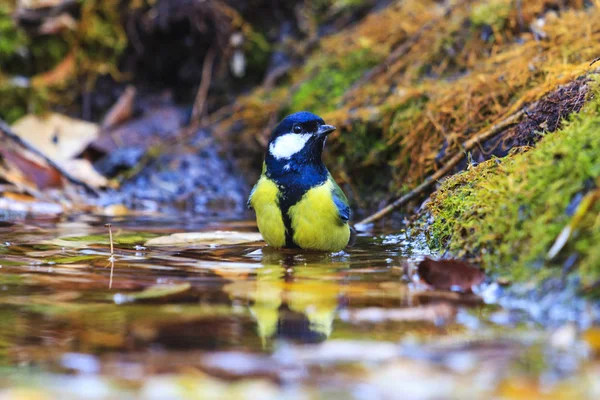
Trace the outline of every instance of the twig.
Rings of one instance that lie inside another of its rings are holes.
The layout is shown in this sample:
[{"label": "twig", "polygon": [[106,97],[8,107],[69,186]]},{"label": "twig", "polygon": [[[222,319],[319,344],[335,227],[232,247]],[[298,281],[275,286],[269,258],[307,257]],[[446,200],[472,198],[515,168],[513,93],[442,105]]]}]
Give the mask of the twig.
[{"label": "twig", "polygon": [[466,152],[474,148],[477,144],[490,138],[498,134],[509,126],[514,124],[525,114],[524,110],[520,110],[476,135],[463,143],[461,151],[448,160],[443,167],[428,177],[417,187],[405,195],[399,198],[392,203],[357,223],[357,225],[367,224],[380,219],[394,210],[404,205],[429,189],[432,185],[449,172],[465,157]]},{"label": "twig", "polygon": [[192,120],[199,120],[203,113],[204,108],[210,86],[211,82],[212,75],[212,71],[216,55],[215,49],[211,47],[206,54],[204,59],[201,80],[196,97],[194,103],[192,111]]},{"label": "twig", "polygon": [[113,276],[114,268],[114,249],[112,231],[111,226],[112,228],[112,224],[108,223],[104,225],[108,228],[109,233],[110,249],[110,255],[109,259],[111,266],[110,276],[109,281],[109,289],[113,288],[112,287]]},{"label": "twig", "polygon": [[132,116],[136,94],[136,88],[130,85],[129,85],[122,94],[121,94],[116,103],[114,103],[104,117],[100,127],[105,130],[114,127],[127,120]]},{"label": "twig", "polygon": [[593,66],[596,62],[600,61],[600,57],[597,57],[597,58],[593,60],[590,64],[590,66]]},{"label": "twig", "polygon": [[600,190],[596,190],[585,195],[578,206],[573,216],[567,225],[563,229],[555,240],[547,255],[547,260],[552,260],[558,255],[579,225],[585,216],[593,207],[598,200],[600,200]]}]

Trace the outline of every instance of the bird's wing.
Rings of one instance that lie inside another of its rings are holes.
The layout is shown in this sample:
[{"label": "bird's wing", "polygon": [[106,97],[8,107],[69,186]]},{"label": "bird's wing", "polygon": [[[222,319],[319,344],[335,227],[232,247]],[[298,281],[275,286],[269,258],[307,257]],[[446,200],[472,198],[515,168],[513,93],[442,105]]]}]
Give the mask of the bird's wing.
[{"label": "bird's wing", "polygon": [[[251,209],[252,207],[251,201],[252,197],[256,190],[260,181],[260,177],[259,180],[254,186],[251,191],[248,199],[246,204],[248,209]],[[263,162],[261,177],[265,174],[266,170],[266,163]]]},{"label": "bird's wing", "polygon": [[338,210],[338,215],[342,222],[346,223],[350,220],[351,216],[351,210],[348,204],[348,201],[343,191],[337,184],[330,174],[328,178],[331,183],[332,187],[332,194],[333,200]]},{"label": "bird's wing", "polygon": [[257,182],[252,189],[248,198],[246,205],[248,209],[249,209],[253,208],[251,202],[252,197],[254,193],[255,192],[258,185],[258,182]]}]

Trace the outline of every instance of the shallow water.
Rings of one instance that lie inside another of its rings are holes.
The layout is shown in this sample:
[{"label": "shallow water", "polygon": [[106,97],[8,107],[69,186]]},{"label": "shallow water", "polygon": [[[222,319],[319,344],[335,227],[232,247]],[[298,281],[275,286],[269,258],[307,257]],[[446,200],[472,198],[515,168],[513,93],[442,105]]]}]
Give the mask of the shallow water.
[{"label": "shallow water", "polygon": [[[532,398],[594,398],[600,395],[600,385],[595,378],[600,370],[597,354],[600,343],[599,328],[566,323],[551,330],[525,311],[505,309],[494,303],[508,304],[497,284],[489,281],[475,291],[481,295],[437,291],[418,283],[410,273],[416,262],[430,253],[424,244],[401,233],[373,233],[360,235],[354,248],[334,254],[306,253],[273,250],[256,241],[252,221],[209,224],[194,220],[143,217],[108,220],[98,217],[82,216],[64,220],[11,220],[0,224],[0,384],[8,398],[126,398],[341,398]],[[146,245],[148,240],[182,231],[206,233],[188,244]],[[106,222],[111,222],[115,249],[112,259]]]}]

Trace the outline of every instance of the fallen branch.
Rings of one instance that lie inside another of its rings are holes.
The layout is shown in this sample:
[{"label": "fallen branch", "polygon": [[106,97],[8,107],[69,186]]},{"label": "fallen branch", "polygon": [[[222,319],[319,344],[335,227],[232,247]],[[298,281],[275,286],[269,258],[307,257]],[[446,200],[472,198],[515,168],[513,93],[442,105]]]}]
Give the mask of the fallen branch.
[{"label": "fallen branch", "polygon": [[380,210],[357,223],[356,225],[362,225],[370,223],[380,219],[394,210],[404,205],[418,196],[427,190],[441,178],[451,171],[466,155],[468,151],[472,150],[478,144],[496,135],[504,130],[508,127],[518,122],[521,117],[525,114],[525,110],[520,110],[494,125],[474,136],[462,144],[462,151],[450,158],[443,167],[425,179],[421,184],[411,191]]}]

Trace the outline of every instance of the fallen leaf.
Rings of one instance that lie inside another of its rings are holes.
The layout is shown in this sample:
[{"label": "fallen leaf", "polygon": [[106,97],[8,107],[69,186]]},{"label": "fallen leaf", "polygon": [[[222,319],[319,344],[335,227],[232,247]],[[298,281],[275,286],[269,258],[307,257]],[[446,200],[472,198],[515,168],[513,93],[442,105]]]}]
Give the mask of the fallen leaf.
[{"label": "fallen leaf", "polygon": [[[79,235],[72,235],[54,238],[43,243],[46,244],[68,248],[84,248],[95,245],[109,245],[109,236],[108,231],[104,234],[92,234],[83,236]],[[140,244],[156,235],[155,234],[138,232],[113,232],[113,243],[116,245],[122,245],[124,246]]]},{"label": "fallen leaf", "polygon": [[421,280],[437,289],[450,290],[458,290],[466,292],[470,292],[472,287],[483,282],[485,278],[483,271],[465,262],[458,260],[434,260],[426,258],[418,264],[418,274]]},{"label": "fallen leaf", "polygon": [[2,172],[6,180],[20,187],[21,185],[29,186],[34,185],[37,189],[58,188],[63,186],[61,173],[56,169],[46,164],[39,163],[17,152],[4,148],[0,148],[0,157],[4,162],[6,170]]},{"label": "fallen leaf", "polygon": [[24,193],[6,192],[2,193],[2,195],[7,199],[9,199],[20,202],[34,202],[36,199],[32,196],[28,194]]},{"label": "fallen leaf", "polygon": [[[78,179],[62,165],[48,157],[44,152],[33,146],[16,133],[7,124],[0,120],[0,157],[0,179],[13,184],[19,192],[26,192],[39,199],[47,199],[40,191],[51,188],[69,188],[72,184],[81,186],[92,192],[95,190],[84,180]],[[64,199],[77,200],[78,196],[76,190],[63,190],[61,194],[66,195]],[[28,132],[29,135],[35,135],[38,131]]]},{"label": "fallen leaf", "polygon": [[182,293],[190,289],[192,285],[188,282],[184,282],[177,284],[159,284],[151,286],[139,292],[122,294],[111,295],[109,298],[119,304],[137,300],[143,300],[160,298]]},{"label": "fallen leaf", "polygon": [[214,231],[210,232],[200,232],[178,233],[159,237],[148,240],[145,244],[147,246],[165,246],[188,245],[229,245],[254,242],[262,240],[262,236],[258,233],[250,232],[228,231]]},{"label": "fallen leaf", "polygon": [[45,116],[28,115],[15,122],[12,128],[16,135],[33,148],[40,152],[50,160],[69,172],[72,177],[85,182],[92,187],[100,187],[107,186],[108,182],[106,178],[98,173],[87,160],[75,158],[98,136],[99,127],[95,124],[71,118],[60,114],[52,113]]},{"label": "fallen leaf", "polygon": [[[84,159],[71,159],[73,160],[68,160],[62,163],[62,167],[71,172],[72,176],[85,182],[89,185],[96,188],[109,186],[109,181],[104,176],[97,172],[89,161]],[[111,187],[115,186],[113,181],[111,181]]]},{"label": "fallen leaf", "polygon": [[11,128],[19,137],[57,163],[72,159],[79,155],[98,135],[99,128],[96,124],[71,118],[57,113],[52,113],[45,116],[27,115],[14,123]]}]

